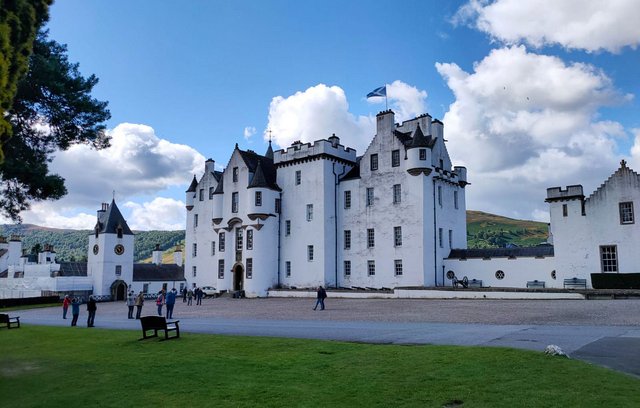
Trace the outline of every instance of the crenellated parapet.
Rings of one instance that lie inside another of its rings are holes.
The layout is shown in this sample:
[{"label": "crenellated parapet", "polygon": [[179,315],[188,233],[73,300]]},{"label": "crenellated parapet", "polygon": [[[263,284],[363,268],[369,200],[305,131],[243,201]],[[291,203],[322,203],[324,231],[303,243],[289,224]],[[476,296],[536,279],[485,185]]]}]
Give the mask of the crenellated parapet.
[{"label": "crenellated parapet", "polygon": [[547,198],[544,200],[547,202],[562,201],[573,200],[577,199],[582,200],[584,199],[583,189],[582,185],[573,185],[569,186],[564,190],[560,187],[547,188]]},{"label": "crenellated parapet", "polygon": [[278,150],[274,152],[274,163],[276,167],[280,167],[303,162],[321,159],[333,160],[353,165],[356,161],[356,150],[342,145],[341,145],[337,136],[333,135],[327,140],[323,139],[310,143],[303,143],[299,141],[294,142],[291,146],[286,149]]}]

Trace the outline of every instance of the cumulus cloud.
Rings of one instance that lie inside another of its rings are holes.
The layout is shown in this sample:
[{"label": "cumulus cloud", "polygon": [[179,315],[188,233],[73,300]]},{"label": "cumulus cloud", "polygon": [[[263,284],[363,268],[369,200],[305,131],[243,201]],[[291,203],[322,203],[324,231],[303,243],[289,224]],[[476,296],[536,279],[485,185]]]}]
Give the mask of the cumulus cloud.
[{"label": "cumulus cloud", "polygon": [[481,61],[475,64],[473,73],[467,73],[454,63],[437,63],[436,67],[457,98],[443,118],[451,156],[455,162],[467,166],[472,184],[468,191],[468,207],[518,217],[538,217],[546,208],[544,201],[546,188],[550,186],[583,183],[587,192],[614,171],[618,164],[617,142],[627,137],[623,127],[618,122],[597,120],[597,111],[602,107],[623,103],[632,97],[619,93],[604,73],[587,64],[566,64],[558,58],[530,53],[523,46],[495,49]]},{"label": "cumulus cloud", "polygon": [[154,129],[146,125],[123,123],[108,131],[111,141],[111,148],[97,151],[83,145],[72,146],[69,150],[57,153],[51,165],[52,171],[59,174],[66,179],[66,183],[69,193],[65,200],[80,206],[95,206],[97,197],[111,197],[114,190],[118,197],[126,198],[136,195],[154,194],[169,187],[188,183],[193,174],[202,172],[204,157],[194,149],[186,145],[173,143],[156,135]]},{"label": "cumulus cloud", "polygon": [[125,203],[124,207],[130,210],[130,215],[127,221],[130,227],[135,230],[177,230],[185,228],[185,203],[181,201],[162,197],[156,197],[150,202],[145,202],[141,204],[131,201]]},{"label": "cumulus cloud", "polygon": [[468,23],[489,34],[496,40],[509,44],[525,42],[535,47],[557,44],[569,49],[583,49],[589,52],[604,50],[618,53],[625,45],[635,49],[640,43],[640,8],[637,0],[612,0],[608,1],[594,0],[540,0],[536,1],[502,0],[491,2],[484,0],[471,0],[460,8],[453,19],[453,23]]},{"label": "cumulus cloud", "polygon": [[249,126],[244,128],[243,135],[245,139],[246,140],[248,141],[256,132],[256,128],[251,126]]},{"label": "cumulus cloud", "polygon": [[[375,116],[356,116],[349,112],[349,106],[344,90],[337,86],[328,86],[324,84],[319,84],[288,97],[278,96],[272,99],[269,110],[269,122],[268,126],[272,131],[272,136],[275,143],[282,147],[287,147],[294,141],[310,142],[331,136],[334,132],[341,139],[341,143],[354,148],[360,153],[364,152],[375,132]],[[387,86],[387,92],[390,106],[395,112],[397,121],[409,119],[426,112],[426,92],[397,80]],[[385,99],[373,98],[368,102],[380,104]],[[265,140],[269,136],[265,134]]]}]

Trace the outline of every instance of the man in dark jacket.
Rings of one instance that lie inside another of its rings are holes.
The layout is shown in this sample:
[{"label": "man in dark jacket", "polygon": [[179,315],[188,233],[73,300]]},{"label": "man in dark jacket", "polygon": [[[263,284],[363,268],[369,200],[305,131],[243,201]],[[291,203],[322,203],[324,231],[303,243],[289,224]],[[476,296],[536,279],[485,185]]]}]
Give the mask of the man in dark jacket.
[{"label": "man in dark jacket", "polygon": [[172,289],[172,290],[168,292],[166,298],[165,302],[166,306],[166,318],[168,319],[172,319],[172,316],[176,298],[177,292],[175,288]]},{"label": "man in dark jacket", "polygon": [[325,289],[321,286],[319,286],[317,290],[317,301],[313,309],[314,310],[318,309],[317,308],[319,304],[320,306],[320,310],[324,310],[325,309],[324,300],[327,296]]},{"label": "man in dark jacket", "polygon": [[94,297],[91,295],[87,304],[88,318],[87,323],[88,327],[94,327],[94,321],[97,308],[96,302]]}]

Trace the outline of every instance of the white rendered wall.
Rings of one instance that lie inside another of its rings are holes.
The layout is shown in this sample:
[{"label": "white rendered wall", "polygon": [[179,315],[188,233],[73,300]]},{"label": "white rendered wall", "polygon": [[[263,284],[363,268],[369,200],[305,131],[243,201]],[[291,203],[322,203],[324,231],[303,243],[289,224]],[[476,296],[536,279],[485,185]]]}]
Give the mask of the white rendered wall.
[{"label": "white rendered wall", "polygon": [[[524,257],[519,257],[515,259],[501,258],[492,258],[487,260],[476,258],[464,260],[454,259],[444,259],[445,272],[453,271],[459,280],[466,276],[470,280],[482,280],[483,287],[495,287],[526,288],[528,281],[545,281],[545,288],[563,288],[563,279],[557,275],[554,281],[551,272],[556,268],[555,257],[540,258]],[[500,269],[504,274],[504,279],[497,279],[496,273]],[[445,286],[451,286],[453,282],[445,277]]]},{"label": "white rendered wall", "polygon": [[[89,237],[87,271],[87,276],[92,277],[94,283],[93,294],[102,296],[111,294],[111,286],[115,280],[122,280],[130,286],[133,281],[134,237],[134,235],[124,235],[118,239],[117,234],[105,233],[100,233],[97,238],[92,233]],[[119,244],[123,245],[125,249],[124,253],[120,254],[116,254],[114,248]],[[121,265],[121,275],[116,277],[116,266]],[[98,254],[94,254],[93,247],[97,244],[99,248]]]}]

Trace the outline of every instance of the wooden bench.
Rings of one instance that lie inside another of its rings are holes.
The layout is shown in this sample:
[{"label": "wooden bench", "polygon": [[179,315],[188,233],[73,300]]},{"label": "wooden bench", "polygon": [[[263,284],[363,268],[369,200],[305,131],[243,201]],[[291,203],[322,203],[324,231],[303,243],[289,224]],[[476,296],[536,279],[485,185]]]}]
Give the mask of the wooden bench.
[{"label": "wooden bench", "polygon": [[564,288],[573,289],[577,289],[579,288],[586,289],[587,287],[586,279],[584,279],[574,278],[576,277],[569,279],[564,279]]},{"label": "wooden bench", "polygon": [[13,327],[18,328],[20,327],[20,324],[19,317],[11,317],[7,314],[0,314],[0,326],[6,326],[9,330]]},{"label": "wooden bench", "polygon": [[533,280],[535,281],[527,281],[527,288],[545,288],[545,282],[543,281]]},{"label": "wooden bench", "polygon": [[[167,340],[177,338],[179,338],[180,333],[179,328],[178,321],[174,321],[168,322],[164,317],[158,316],[145,316],[140,318],[143,334],[143,338],[139,339],[140,340],[156,337],[158,337],[158,331],[163,330],[165,335],[163,340]],[[148,335],[148,331],[153,331],[154,335]],[[173,336],[169,336],[171,332],[175,332]]]}]

